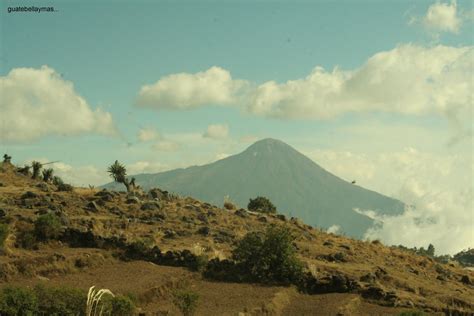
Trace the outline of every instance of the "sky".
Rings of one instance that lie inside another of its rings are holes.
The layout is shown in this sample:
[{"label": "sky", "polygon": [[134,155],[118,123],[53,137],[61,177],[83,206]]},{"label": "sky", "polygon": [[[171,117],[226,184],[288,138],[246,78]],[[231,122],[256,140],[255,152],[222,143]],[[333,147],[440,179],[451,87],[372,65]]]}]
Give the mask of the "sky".
[{"label": "sky", "polygon": [[54,12],[19,12],[14,10],[25,2],[1,1],[0,26],[0,150],[12,154],[14,162],[20,165],[35,160],[60,162],[54,165],[55,172],[74,185],[99,185],[109,181],[105,168],[117,159],[127,165],[130,174],[155,172],[209,163],[241,151],[258,139],[269,137],[283,140],[337,176],[416,206],[398,217],[384,218],[368,210],[361,210],[377,219],[378,225],[367,232],[367,238],[380,238],[384,243],[426,247],[431,242],[440,253],[451,253],[474,246],[473,181],[473,119],[474,1],[358,1],[327,1],[31,1],[27,6],[54,7]]}]

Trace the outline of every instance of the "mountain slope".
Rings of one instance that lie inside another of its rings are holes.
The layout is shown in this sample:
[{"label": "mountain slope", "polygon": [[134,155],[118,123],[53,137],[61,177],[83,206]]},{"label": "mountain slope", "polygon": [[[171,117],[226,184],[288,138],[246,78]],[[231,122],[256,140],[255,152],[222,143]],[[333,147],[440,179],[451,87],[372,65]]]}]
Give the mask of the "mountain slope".
[{"label": "mountain slope", "polygon": [[[249,199],[259,195],[267,196],[277,207],[280,213],[301,218],[307,223],[321,227],[339,225],[344,233],[359,238],[373,224],[371,219],[355,212],[354,208],[377,210],[385,214],[398,214],[403,210],[403,204],[398,201],[349,183],[329,173],[314,162],[288,145],[278,140],[265,139],[255,143],[241,153],[204,166],[197,166],[154,174],[143,174],[135,176],[138,183],[144,188],[159,187],[183,195],[189,195],[214,204],[221,205],[225,196],[229,196],[231,200],[242,207],[246,207]],[[110,183],[105,187],[118,189],[122,189],[121,185]]]}]

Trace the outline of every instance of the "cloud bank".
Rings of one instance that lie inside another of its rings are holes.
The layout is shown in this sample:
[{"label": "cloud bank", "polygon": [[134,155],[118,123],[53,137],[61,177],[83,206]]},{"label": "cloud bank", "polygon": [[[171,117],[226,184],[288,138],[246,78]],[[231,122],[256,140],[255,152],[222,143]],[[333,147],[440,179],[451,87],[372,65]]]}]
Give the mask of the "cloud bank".
[{"label": "cloud bank", "polygon": [[205,133],[204,131],[203,137],[207,138],[216,139],[224,139],[228,137],[229,133],[229,129],[228,125],[224,124],[212,124],[207,127],[207,129]]},{"label": "cloud bank", "polygon": [[283,119],[329,119],[349,113],[377,112],[419,116],[432,114],[445,117],[453,126],[457,134],[472,134],[468,118],[472,109],[472,81],[474,50],[473,46],[453,47],[440,45],[429,47],[412,44],[405,44],[388,51],[379,52],[371,57],[361,67],[350,70],[343,70],[337,67],[330,71],[316,66],[307,77],[280,83],[269,81],[258,85],[245,80],[234,80],[228,71],[218,67],[213,67],[206,71],[193,74],[178,74],[166,76],[154,84],[142,87],[138,99],[138,105],[160,109],[164,108],[178,110],[196,108],[216,104],[223,106],[236,106],[253,115]]},{"label": "cloud bank", "polygon": [[28,142],[36,140],[48,135],[56,135],[67,136],[88,133],[92,133],[111,136],[117,134],[111,114],[100,109],[92,109],[83,97],[77,94],[72,83],[63,79],[55,70],[47,66],[43,66],[39,69],[29,68],[16,68],[10,71],[6,76],[0,77],[0,111],[1,115],[0,124],[0,140],[8,142]]}]

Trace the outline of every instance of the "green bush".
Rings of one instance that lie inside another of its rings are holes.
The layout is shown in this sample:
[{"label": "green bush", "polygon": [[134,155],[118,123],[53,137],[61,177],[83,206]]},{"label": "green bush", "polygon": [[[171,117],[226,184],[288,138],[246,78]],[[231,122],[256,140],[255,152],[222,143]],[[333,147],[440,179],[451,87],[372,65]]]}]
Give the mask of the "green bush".
[{"label": "green bush", "polygon": [[86,302],[86,292],[82,290],[73,288],[61,287],[56,288],[52,287],[46,287],[42,285],[38,285],[33,289],[37,299],[38,314],[47,315],[83,315]]},{"label": "green bush", "polygon": [[111,299],[111,311],[110,315],[117,316],[128,316],[133,315],[135,314],[135,310],[136,308],[134,303],[129,297],[125,296],[116,296]]},{"label": "green bush", "polygon": [[0,295],[0,315],[11,316],[28,316],[37,314],[37,299],[32,289],[7,286],[1,290]]},{"label": "green bush", "polygon": [[247,208],[251,211],[265,213],[276,213],[276,208],[268,198],[260,196],[259,196],[254,199],[250,199]]},{"label": "green bush", "polygon": [[184,316],[190,316],[194,315],[196,309],[198,304],[199,296],[198,294],[192,291],[188,290],[181,290],[179,291],[175,291],[173,294],[173,302],[176,307],[181,311]]},{"label": "green bush", "polygon": [[1,224],[0,222],[0,250],[1,252],[4,248],[4,245],[9,233],[9,226],[6,224]]},{"label": "green bush", "polygon": [[411,311],[407,311],[399,313],[398,316],[423,316],[427,315],[423,312],[418,310],[415,310]]},{"label": "green bush", "polygon": [[15,246],[20,247],[26,249],[32,249],[36,248],[37,244],[36,238],[35,236],[34,227],[32,224],[22,221],[15,223],[16,233],[15,232],[16,239]]},{"label": "green bush", "polygon": [[289,284],[291,283],[296,284],[301,279],[303,272],[303,266],[296,256],[296,250],[293,244],[294,238],[288,228],[271,225],[264,234],[253,232],[249,233],[241,240],[233,251],[233,259],[236,263],[239,269],[250,281],[264,283]]},{"label": "green bush", "polygon": [[46,241],[51,239],[55,239],[59,237],[61,233],[61,229],[62,229],[60,220],[55,214],[49,213],[39,216],[35,222],[34,227],[35,236],[37,240],[42,241]]}]

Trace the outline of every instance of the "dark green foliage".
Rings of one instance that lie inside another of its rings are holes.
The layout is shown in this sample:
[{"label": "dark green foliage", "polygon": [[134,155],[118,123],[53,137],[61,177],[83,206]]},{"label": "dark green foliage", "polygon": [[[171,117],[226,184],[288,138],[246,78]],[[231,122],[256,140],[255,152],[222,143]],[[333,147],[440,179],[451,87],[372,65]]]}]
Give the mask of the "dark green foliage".
[{"label": "dark green foliage", "polygon": [[175,291],[173,294],[173,302],[176,307],[181,311],[184,316],[189,316],[194,315],[196,309],[198,304],[199,296],[198,294],[192,291],[188,290],[178,290],[180,291]]},{"label": "dark green foliage", "polygon": [[6,163],[11,163],[11,159],[12,157],[7,154],[4,154],[3,157],[3,162]]},{"label": "dark green foliage", "polygon": [[193,271],[201,272],[205,270],[208,263],[208,257],[205,255],[201,255],[193,257],[196,260],[192,260],[189,264],[188,262],[188,268]]},{"label": "dark green foliage", "polygon": [[233,251],[233,258],[237,265],[239,270],[249,277],[251,281],[263,283],[289,284],[298,282],[302,275],[302,263],[296,258],[296,250],[293,244],[294,238],[288,228],[276,226],[270,226],[264,234],[252,232],[247,234],[238,244]]},{"label": "dark green foliage", "polygon": [[[63,287],[47,287],[43,285],[37,285],[33,289],[7,286],[0,291],[0,315],[13,316],[29,316],[35,315],[62,316],[66,315],[75,316],[84,316],[87,297],[86,291],[80,289]],[[117,296],[103,298],[104,307],[103,314],[109,316],[125,316],[134,315],[136,309],[135,304],[130,297],[118,295]]]},{"label": "dark green foliage", "polygon": [[248,205],[248,210],[256,212],[267,213],[276,213],[276,208],[271,202],[268,198],[260,196],[259,196],[254,199],[250,199]]},{"label": "dark green foliage", "polygon": [[55,214],[50,213],[39,216],[35,222],[34,227],[35,236],[38,241],[46,241],[51,239],[55,239],[59,237],[61,233],[61,229],[62,229],[60,220]]},{"label": "dark green foliage", "polygon": [[43,315],[83,315],[87,299],[85,291],[79,289],[63,287],[46,287],[42,285],[38,285],[33,289],[37,299],[37,305],[38,311]]},{"label": "dark green foliage", "polygon": [[16,230],[15,234],[16,238],[15,239],[16,243],[15,246],[18,247],[26,249],[34,249],[37,245],[37,243],[34,230],[34,226],[32,224],[22,221],[18,221],[15,226]]},{"label": "dark green foliage", "polygon": [[52,179],[52,183],[57,186],[62,185],[60,184],[64,184],[63,180],[58,176],[54,176]]},{"label": "dark green foliage", "polygon": [[33,290],[27,288],[23,288],[7,286],[1,290],[0,295],[0,315],[11,316],[29,316],[36,315],[37,307],[37,299],[35,295]]},{"label": "dark green foliage", "polygon": [[73,189],[73,187],[69,184],[64,183],[64,182],[60,177],[56,176],[55,175],[52,179],[53,184],[57,186],[58,191],[72,191]]},{"label": "dark green foliage", "polygon": [[27,165],[23,166],[25,167],[17,168],[17,170],[18,172],[24,175],[29,175],[30,173],[31,166]]},{"label": "dark green foliage", "polygon": [[40,162],[34,161],[33,160],[32,165],[33,172],[32,177],[33,179],[37,179],[39,177],[41,168],[42,168],[42,164]]},{"label": "dark green foliage", "polygon": [[458,253],[453,256],[454,260],[458,261],[461,265],[468,266],[474,266],[474,249],[467,249],[469,250],[465,250]]},{"label": "dark green foliage", "polygon": [[0,223],[0,250],[1,252],[4,248],[4,244],[8,236],[9,232],[9,226],[6,224],[4,224]]},{"label": "dark green foliage", "polygon": [[109,174],[116,182],[124,184],[126,186],[127,192],[130,192],[130,185],[134,186],[135,182],[135,181],[134,177],[132,180],[132,184],[126,177],[126,170],[125,166],[121,164],[116,160],[115,163],[110,166],[109,166],[107,170]]},{"label": "dark green foliage", "polygon": [[48,168],[50,169],[44,169],[42,172],[43,177],[43,181],[48,182],[52,180],[54,171],[52,168]]},{"label": "dark green foliage", "polygon": [[125,296],[116,296],[111,299],[111,311],[110,315],[117,316],[127,316],[134,315],[136,307],[135,306],[134,302],[129,297]]}]

